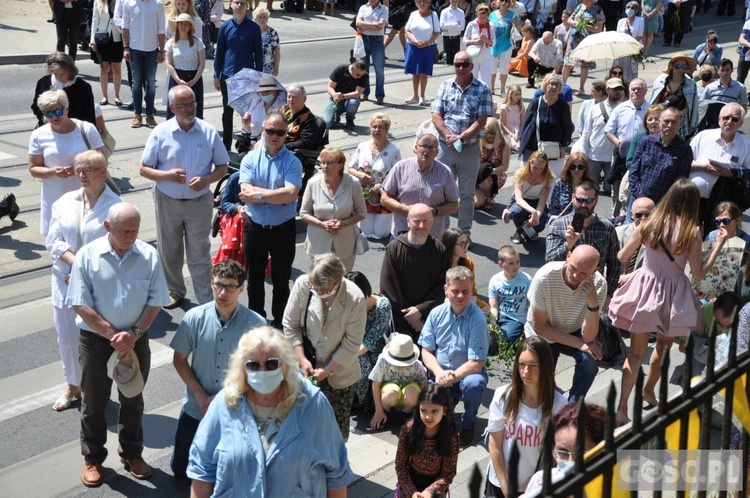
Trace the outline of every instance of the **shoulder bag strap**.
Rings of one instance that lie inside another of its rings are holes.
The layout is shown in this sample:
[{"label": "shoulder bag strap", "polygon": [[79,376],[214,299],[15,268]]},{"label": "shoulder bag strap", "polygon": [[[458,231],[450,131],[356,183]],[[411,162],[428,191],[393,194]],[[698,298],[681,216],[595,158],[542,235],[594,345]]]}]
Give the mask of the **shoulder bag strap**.
[{"label": "shoulder bag strap", "polygon": [[678,264],[668,248],[662,239],[659,240],[660,245],[667,256],[670,260],[683,270],[685,269],[682,266]]},{"label": "shoulder bag strap", "polygon": [[539,118],[541,102],[543,97],[541,96],[540,96],[537,103],[536,125],[535,127],[536,129],[537,147],[540,141],[539,122]]},{"label": "shoulder bag strap", "polygon": [[599,105],[602,115],[603,115],[605,124],[608,122],[609,114],[608,116],[604,102],[600,102]]},{"label": "shoulder bag strap", "polygon": [[302,323],[302,335],[304,340],[308,340],[307,329],[307,320],[310,304],[312,297],[312,291],[310,291],[308,297],[307,305],[306,305],[303,322]]},{"label": "shoulder bag strap", "polygon": [[83,127],[83,122],[77,119],[72,119],[76,124],[81,134],[86,146],[88,150],[92,150],[90,144]]}]

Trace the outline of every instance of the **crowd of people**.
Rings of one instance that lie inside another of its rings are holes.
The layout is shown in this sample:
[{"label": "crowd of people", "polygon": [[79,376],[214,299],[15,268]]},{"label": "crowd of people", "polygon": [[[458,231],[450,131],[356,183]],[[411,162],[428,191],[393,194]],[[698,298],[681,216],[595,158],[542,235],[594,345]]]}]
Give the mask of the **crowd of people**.
[{"label": "crowd of people", "polygon": [[[630,407],[627,401],[653,333],[656,341],[642,398],[655,406],[660,357],[704,326],[704,303],[733,291],[740,306],[717,306],[714,319],[723,326],[739,313],[741,353],[750,335],[750,236],[741,229],[741,214],[750,204],[750,140],[738,133],[747,107],[746,87],[732,77],[733,61],[721,57],[715,63],[720,78],[700,89],[692,77],[699,63],[689,55],[673,55],[661,76],[649,85],[628,61],[619,61],[606,80],[591,83],[591,104],[579,110],[580,139],[573,144],[572,90],[565,82],[576,65],[580,70],[580,95],[592,62],[570,59],[570,52],[588,34],[575,32],[582,18],[589,34],[604,29],[604,14],[593,0],[585,0],[560,25],[569,32],[565,50],[552,29],[556,11],[547,5],[533,12],[533,29],[521,24],[513,1],[476,5],[476,19],[466,21],[452,0],[438,17],[420,0],[406,22],[406,72],[413,74],[414,95],[406,101],[430,107],[429,119],[417,129],[411,158],[387,137],[392,120],[380,111],[369,122],[370,136],[348,160],[341,150],[320,142],[321,122],[332,128],[343,114],[350,127],[371,87],[368,69],[375,66],[375,100],[383,104],[385,94],[382,68],[388,9],[375,0],[359,8],[355,24],[365,33],[366,58],[334,68],[327,86],[325,119],[316,118],[306,105],[307,93],[300,84],[283,88],[273,76],[278,75],[279,53],[265,50],[268,14],[259,26],[248,17],[246,0],[231,0],[234,15],[217,30],[213,84],[223,97],[222,133],[202,118],[202,75],[209,46],[195,30],[202,21],[190,0],[178,0],[168,20],[127,1],[101,6],[98,24],[109,13],[132,69],[135,124],[140,126],[145,87],[145,122],[152,128],[140,160],[140,175],[154,183],[156,249],[138,238],[141,212],[121,198],[108,174],[106,130],[89,86],[78,74],[72,58],[56,52],[48,61],[49,74],[38,81],[33,109],[40,123],[29,140],[29,173],[42,181],[41,230],[53,261],[52,296],[66,388],[52,407],[61,412],[81,398],[82,482],[89,487],[101,486],[103,461],[107,458],[105,410],[114,380],[119,388],[119,455],[132,476],[149,479],[152,470],[143,459],[143,390],[151,367],[148,330],[160,310],[186,306],[185,259],[198,306],[188,309],[171,342],[175,368],[186,387],[170,468],[176,477],[192,479],[193,496],[221,495],[235,487],[281,496],[344,496],[353,477],[345,446],[354,402],[372,413],[371,428],[379,430],[395,419],[402,426],[395,460],[399,497],[444,496],[456,472],[459,447],[476,443],[475,423],[487,382],[486,361],[495,325],[515,352],[510,384],[495,390],[487,430],[490,463],[484,496],[508,496],[507,468],[512,442],[520,444],[519,489],[531,495],[542,479],[536,475],[542,445],[540,427],[552,420],[556,433],[555,457],[563,476],[571,467],[577,405],[569,405],[555,389],[555,368],[561,353],[575,360],[569,403],[585,398],[605,358],[600,334],[612,330],[607,322],[631,336],[621,386],[617,422],[627,424]],[[498,273],[491,278],[484,303],[475,285],[474,264],[469,254],[475,209],[493,210],[495,194],[506,184],[512,153],[521,163],[513,178],[513,196],[499,218],[516,226],[509,244],[497,243]],[[239,170],[230,176],[219,203],[223,238],[220,254],[212,258],[209,234],[215,201],[209,186],[228,176],[235,109],[227,105],[227,80],[244,67],[262,71],[258,104],[242,116]],[[377,292],[356,264],[365,239],[387,239]],[[169,119],[158,125],[154,120],[154,64],[165,59],[169,72]],[[441,30],[455,75],[441,82],[433,100],[425,95]],[[304,248],[311,260],[307,271],[291,287],[297,216],[308,225]],[[545,237],[545,264],[531,276],[523,270],[518,246]],[[586,405],[588,449],[602,439],[602,408]],[[525,107],[521,86],[507,84],[507,63],[525,70],[529,88],[540,87]],[[704,128],[697,104],[706,99],[718,104],[714,126]],[[512,26],[523,32],[522,63],[509,57]],[[637,34],[644,27],[627,3],[623,30]],[[696,52],[709,67],[716,45],[712,34]],[[493,105],[494,73],[500,72],[501,106]],[[265,308],[265,277],[270,276],[273,291],[270,313]],[[596,210],[601,195],[613,197],[613,212]],[[447,34],[465,28],[465,52]],[[13,198],[4,200],[12,217],[19,212]],[[461,416],[454,418],[454,407],[463,400]]]}]

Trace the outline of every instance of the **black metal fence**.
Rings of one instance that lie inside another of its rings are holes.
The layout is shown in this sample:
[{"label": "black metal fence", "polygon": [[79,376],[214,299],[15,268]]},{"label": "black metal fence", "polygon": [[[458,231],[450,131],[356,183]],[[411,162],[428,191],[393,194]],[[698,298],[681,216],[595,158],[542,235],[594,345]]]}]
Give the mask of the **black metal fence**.
[{"label": "black metal fence", "polygon": [[[704,381],[691,386],[693,374],[693,352],[695,341],[689,341],[681,381],[682,393],[668,401],[669,353],[662,355],[659,401],[653,416],[649,413],[644,419],[642,410],[635,409],[631,428],[615,436],[615,407],[616,389],[612,383],[607,398],[604,447],[584,461],[585,410],[579,408],[574,470],[562,480],[553,484],[551,480],[551,469],[556,465],[553,457],[554,439],[552,424],[548,423],[545,429],[541,466],[544,471],[542,497],[548,498],[579,497],[586,496],[584,486],[602,477],[601,495],[587,498],[609,498],[614,495],[638,497],[638,491],[623,492],[617,488],[617,481],[614,474],[619,450],[667,450],[666,432],[668,428],[679,421],[679,436],[678,449],[687,449],[691,415],[695,421],[697,411],[700,416],[700,434],[697,450],[729,450],[736,381],[750,373],[750,355],[746,352],[737,356],[737,337],[738,311],[735,315],[729,342],[727,364],[715,372],[717,330],[715,324],[709,338],[709,348]],[[711,430],[714,395],[726,389],[720,442],[711,446]],[[740,423],[742,458],[741,467],[742,491],[735,496],[748,496],[747,479],[748,433]],[[514,445],[508,468],[509,497],[518,496],[517,475],[519,452]],[[634,392],[635,407],[642,407],[643,368],[637,368]],[[669,496],[691,496],[706,497],[706,491],[691,492],[679,491]],[[727,491],[711,491],[710,496],[727,497]],[[471,496],[480,496],[479,486],[471,486]],[[745,382],[745,400],[750,396],[750,382]],[[701,466],[699,475],[705,476],[707,468]],[[662,497],[662,491],[653,491],[653,497]],[[472,483],[478,483],[482,477],[474,476]]]}]

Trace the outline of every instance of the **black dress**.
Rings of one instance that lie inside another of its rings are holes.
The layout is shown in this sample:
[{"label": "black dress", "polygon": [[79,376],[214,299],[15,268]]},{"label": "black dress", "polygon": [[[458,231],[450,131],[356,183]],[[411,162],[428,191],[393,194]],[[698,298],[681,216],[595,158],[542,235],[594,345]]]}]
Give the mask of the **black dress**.
[{"label": "black dress", "polygon": [[[96,120],[94,102],[94,98],[91,86],[87,82],[80,78],[76,78],[75,83],[63,89],[69,98],[69,106],[68,115],[69,117],[89,122],[94,125]],[[52,75],[47,75],[38,80],[31,108],[38,120],[39,127],[44,124],[44,117],[42,112],[37,105],[37,100],[40,95],[46,91],[52,89],[51,79]]]}]

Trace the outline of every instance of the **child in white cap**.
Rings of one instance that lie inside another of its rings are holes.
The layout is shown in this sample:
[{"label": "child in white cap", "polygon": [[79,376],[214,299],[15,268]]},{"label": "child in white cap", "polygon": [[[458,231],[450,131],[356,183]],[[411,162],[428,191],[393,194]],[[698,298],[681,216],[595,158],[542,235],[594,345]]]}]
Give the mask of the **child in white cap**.
[{"label": "child in white cap", "polygon": [[424,366],[419,360],[419,349],[413,342],[410,336],[406,334],[393,334],[390,343],[385,346],[368,378],[372,381],[372,389],[375,408],[375,413],[370,424],[372,429],[377,429],[383,427],[387,420],[386,412],[394,408],[399,408],[402,412],[409,413],[416,407],[421,389],[428,383],[427,372]]}]

